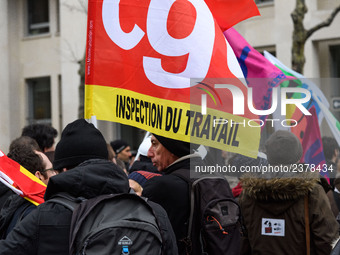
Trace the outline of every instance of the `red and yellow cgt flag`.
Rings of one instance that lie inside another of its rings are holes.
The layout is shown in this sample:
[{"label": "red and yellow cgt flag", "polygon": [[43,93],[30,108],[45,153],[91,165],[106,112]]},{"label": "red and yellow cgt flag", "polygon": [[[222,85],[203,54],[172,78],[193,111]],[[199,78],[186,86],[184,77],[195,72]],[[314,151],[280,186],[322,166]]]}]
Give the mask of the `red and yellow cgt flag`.
[{"label": "red and yellow cgt flag", "polygon": [[0,150],[0,181],[17,194],[21,196],[36,205],[38,205],[44,202],[44,196],[46,188],[46,185],[35,176],[16,162],[9,158]]},{"label": "red and yellow cgt flag", "polygon": [[[240,79],[243,75],[236,58],[222,31],[247,18],[259,14],[253,0],[114,0],[89,0],[85,83],[85,118],[97,117],[97,119],[122,123],[146,130],[150,132],[180,140],[188,141],[255,157],[257,153],[261,130],[255,121],[248,125],[249,120],[259,118],[250,112],[247,106],[247,87]],[[232,85],[228,89],[220,84]]]}]

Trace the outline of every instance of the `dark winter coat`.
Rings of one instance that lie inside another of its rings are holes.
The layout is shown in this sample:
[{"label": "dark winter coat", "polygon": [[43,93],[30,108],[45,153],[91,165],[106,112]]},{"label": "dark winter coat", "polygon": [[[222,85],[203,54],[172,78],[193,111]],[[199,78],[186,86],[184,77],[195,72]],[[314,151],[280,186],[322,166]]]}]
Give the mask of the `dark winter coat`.
[{"label": "dark winter coat", "polygon": [[[47,187],[45,195],[45,202],[25,218],[18,227],[14,228],[6,240],[0,240],[0,255],[22,254],[29,255],[33,254],[46,255],[64,255],[69,253],[69,235],[72,212],[62,205],[47,202],[58,193],[63,192],[75,197],[93,198],[99,195],[108,194],[126,193],[130,191],[127,177],[124,172],[118,169],[116,165],[106,160],[95,159],[86,161],[77,167],[73,169],[55,176],[51,178]],[[161,207],[155,205],[154,209],[157,215],[162,215],[159,220],[165,241],[166,254],[176,254],[176,248],[175,238],[165,212]]]},{"label": "dark winter coat", "polygon": [[[297,255],[306,254],[306,246],[304,198],[308,195],[311,245],[311,254],[330,254],[331,246],[338,236],[338,230],[337,223],[331,211],[329,202],[325,193],[322,187],[318,182],[319,180],[318,176],[310,173],[305,173],[295,178],[288,178],[283,175],[281,178],[275,178],[267,179],[248,176],[241,179],[243,190],[239,200],[246,228],[248,232],[248,236],[244,238],[242,245],[242,254],[264,255],[278,254]],[[277,225],[267,223],[273,220],[282,220]]]},{"label": "dark winter coat", "polygon": [[334,189],[336,189],[336,191],[331,190],[327,192],[327,196],[330,202],[331,207],[334,217],[337,217],[340,211],[338,207],[334,198],[334,195],[336,195],[340,197],[340,174],[337,174],[337,175],[334,181]]},{"label": "dark winter coat", "polygon": [[0,239],[5,239],[9,232],[18,224],[31,212],[38,207],[17,194],[14,194],[10,196],[9,197],[0,212]]},{"label": "dark winter coat", "polygon": [[177,161],[161,172],[165,175],[154,177],[147,182],[143,189],[142,195],[159,204],[165,209],[167,213],[176,236],[179,254],[185,254],[185,248],[180,240],[186,237],[188,226],[188,220],[190,211],[189,188],[187,182],[173,174],[176,170],[183,169],[190,171],[190,166],[196,165],[202,165],[203,163],[202,159],[197,155],[187,158],[186,157],[182,160]]},{"label": "dark winter coat", "polygon": [[0,211],[8,198],[10,196],[14,194],[14,192],[4,184],[1,181],[0,184]]}]

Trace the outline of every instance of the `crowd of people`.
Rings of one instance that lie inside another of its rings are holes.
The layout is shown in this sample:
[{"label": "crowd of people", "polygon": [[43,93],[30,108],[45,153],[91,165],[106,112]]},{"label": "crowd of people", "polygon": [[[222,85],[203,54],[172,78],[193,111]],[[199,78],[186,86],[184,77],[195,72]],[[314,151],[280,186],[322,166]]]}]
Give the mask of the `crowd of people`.
[{"label": "crowd of people", "polygon": [[[191,245],[188,241],[188,227],[192,204],[190,195],[191,185],[175,172],[186,172],[190,177],[194,176],[194,166],[211,164],[211,158],[198,153],[198,145],[153,134],[146,137],[138,148],[136,159],[132,159],[131,147],[126,141],[119,139],[108,143],[99,130],[83,119],[78,119],[65,127],[56,146],[57,131],[49,125],[35,124],[24,127],[20,137],[12,141],[7,156],[21,165],[47,185],[44,198],[46,202],[37,206],[14,193],[0,182],[0,254],[69,254],[72,211],[64,205],[52,202],[57,195],[64,194],[76,198],[92,199],[105,194],[133,194],[146,198],[150,206],[155,212],[162,238],[162,254],[192,254]],[[233,243],[229,245],[236,245],[239,254],[330,254],[339,237],[340,207],[340,176],[337,172],[339,157],[339,146],[333,138],[327,137],[322,138],[327,165],[332,166],[333,172],[326,177],[317,172],[306,168],[302,171],[292,171],[292,166],[301,163],[303,153],[301,143],[295,135],[286,131],[275,131],[265,143],[265,155],[254,159],[239,154],[235,154],[221,161],[238,169],[245,166],[280,166],[289,171],[262,171],[233,176],[237,181],[232,187],[233,199],[239,204],[242,219],[240,229],[242,237],[238,244]],[[205,245],[203,241],[200,254],[205,254]],[[216,218],[214,223],[226,233]],[[198,239],[191,242],[200,241],[200,233],[196,233]],[[216,154],[216,150],[212,149],[210,153]],[[220,208],[223,214],[225,208]]]}]

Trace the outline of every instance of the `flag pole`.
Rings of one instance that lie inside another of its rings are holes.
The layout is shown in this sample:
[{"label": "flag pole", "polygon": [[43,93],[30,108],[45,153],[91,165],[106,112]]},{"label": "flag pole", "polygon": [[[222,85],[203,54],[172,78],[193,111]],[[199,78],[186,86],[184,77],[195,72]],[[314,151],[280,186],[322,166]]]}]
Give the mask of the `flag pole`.
[{"label": "flag pole", "polygon": [[[143,143],[143,141],[151,134],[149,133],[151,132],[147,131],[144,137],[142,142],[141,143]],[[140,155],[140,154],[139,150],[138,150],[136,155],[134,161],[136,161]]]},{"label": "flag pole", "polygon": [[92,115],[90,120],[90,124],[91,122],[98,130],[97,119],[95,115]]}]

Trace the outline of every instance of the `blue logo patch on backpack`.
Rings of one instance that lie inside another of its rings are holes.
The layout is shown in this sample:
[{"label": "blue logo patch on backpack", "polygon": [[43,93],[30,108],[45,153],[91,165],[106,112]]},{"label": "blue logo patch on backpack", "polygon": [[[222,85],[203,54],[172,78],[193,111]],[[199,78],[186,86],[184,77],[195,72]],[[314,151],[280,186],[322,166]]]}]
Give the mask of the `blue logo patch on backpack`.
[{"label": "blue logo patch on backpack", "polygon": [[129,250],[129,246],[133,244],[133,242],[126,236],[123,237],[123,238],[119,240],[118,245],[118,246],[122,246],[122,254],[124,255],[128,255],[130,254]]}]

